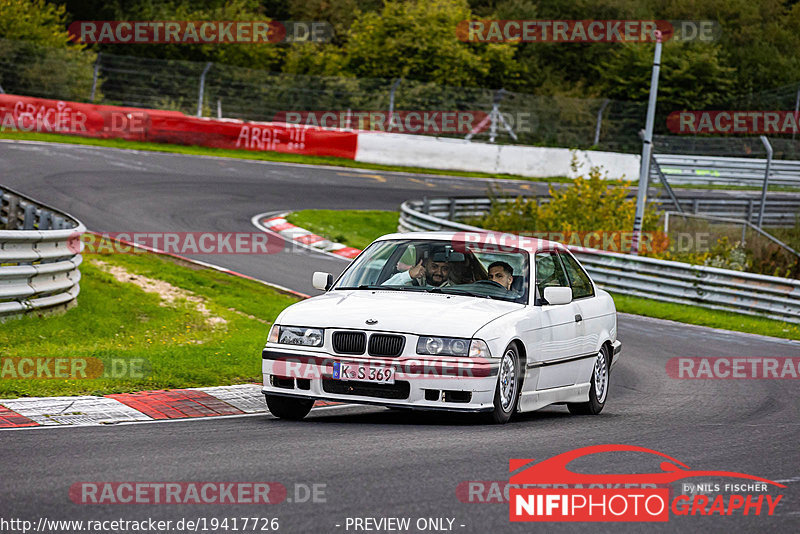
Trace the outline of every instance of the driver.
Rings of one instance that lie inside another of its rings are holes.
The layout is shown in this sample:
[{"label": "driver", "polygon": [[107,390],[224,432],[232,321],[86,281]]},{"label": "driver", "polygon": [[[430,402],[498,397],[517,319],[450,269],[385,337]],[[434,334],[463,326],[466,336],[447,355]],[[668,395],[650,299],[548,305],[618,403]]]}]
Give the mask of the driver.
[{"label": "driver", "polygon": [[508,263],[501,261],[496,261],[488,266],[488,279],[498,283],[504,287],[508,291],[510,292],[513,281],[513,268]]}]

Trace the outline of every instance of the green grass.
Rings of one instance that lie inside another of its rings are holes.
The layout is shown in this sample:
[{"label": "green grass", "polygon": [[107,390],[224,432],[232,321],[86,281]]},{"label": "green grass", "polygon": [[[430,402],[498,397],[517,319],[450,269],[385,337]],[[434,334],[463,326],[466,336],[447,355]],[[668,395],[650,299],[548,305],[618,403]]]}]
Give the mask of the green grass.
[{"label": "green grass", "polygon": [[100,139],[60,134],[6,131],[0,130],[0,139],[38,141],[97,146],[125,149],[194,155],[304,164],[315,165],[325,165],[382,171],[391,171],[411,173],[481,178],[498,178],[531,181],[567,183],[571,181],[566,177],[535,178],[516,175],[459,171],[363,163],[344,158],[313,156],[275,152],[264,152],[179,145],[111,139]]},{"label": "green grass", "polygon": [[634,296],[615,294],[614,299],[618,312],[633,314],[716,328],[790,339],[800,339],[800,325],[774,320],[695,306],[658,301]]},{"label": "green grass", "polygon": [[392,211],[368,210],[302,210],[290,214],[286,219],[291,223],[313,232],[326,238],[359,249],[363,249],[377,238],[383,235],[396,232],[400,213]]},{"label": "green grass", "polygon": [[[167,388],[193,387],[255,382],[261,381],[261,350],[268,334],[269,324],[282,309],[298,300],[264,285],[213,270],[182,265],[171,259],[153,254],[86,254],[80,268],[82,275],[78,305],[63,314],[45,318],[29,317],[6,321],[0,328],[0,356],[6,364],[6,358],[99,358],[108,365],[112,358],[127,365],[131,362],[143,362],[141,375],[116,378],[52,379],[12,379],[10,373],[3,372],[0,379],[0,397],[99,394]],[[191,302],[177,300],[173,306],[162,306],[159,295],[146,292],[134,284],[120,282],[96,264],[97,260],[152,278],[165,281],[204,299],[211,314],[226,319],[227,325],[212,325]]]}]

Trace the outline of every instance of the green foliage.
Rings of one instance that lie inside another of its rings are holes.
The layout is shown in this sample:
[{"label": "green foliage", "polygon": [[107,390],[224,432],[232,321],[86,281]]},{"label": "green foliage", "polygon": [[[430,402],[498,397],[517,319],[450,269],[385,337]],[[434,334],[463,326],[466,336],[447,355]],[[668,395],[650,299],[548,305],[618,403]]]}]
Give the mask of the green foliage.
[{"label": "green foliage", "polygon": [[344,68],[349,74],[366,77],[399,77],[429,81],[443,85],[500,87],[518,75],[514,59],[514,46],[510,44],[481,44],[461,42],[458,38],[455,30],[459,22],[473,18],[465,0],[412,0],[408,1],[388,0],[380,13],[366,12],[359,16],[352,25],[344,49]]},{"label": "green foliage", "polygon": [[66,27],[66,12],[64,6],[48,4],[43,0],[0,0],[0,57],[11,69],[0,69],[0,84],[6,92],[36,96],[43,95],[49,96],[56,95],[64,99],[84,100],[88,98],[91,88],[96,55],[80,46],[70,43]]},{"label": "green foliage", "polygon": [[[635,214],[635,199],[628,198],[630,186],[627,182],[618,182],[604,179],[601,169],[594,167],[589,170],[588,176],[577,176],[568,187],[560,188],[550,187],[551,201],[539,203],[535,197],[518,197],[508,203],[494,197],[490,211],[487,215],[472,222],[481,227],[504,232],[541,232],[569,234],[593,232],[628,232],[632,231]],[[656,231],[658,223],[658,214],[652,206],[647,208],[642,229],[647,232]],[[619,239],[615,239],[616,246],[619,247]]]},{"label": "green foliage", "polygon": [[[658,93],[658,107],[665,112],[687,109],[704,109],[727,100],[735,85],[734,68],[726,66],[723,52],[720,46],[706,43],[686,44],[667,42],[663,47]],[[612,99],[645,101],[649,96],[654,44],[618,44],[594,67],[597,77],[596,87],[600,94]]]}]

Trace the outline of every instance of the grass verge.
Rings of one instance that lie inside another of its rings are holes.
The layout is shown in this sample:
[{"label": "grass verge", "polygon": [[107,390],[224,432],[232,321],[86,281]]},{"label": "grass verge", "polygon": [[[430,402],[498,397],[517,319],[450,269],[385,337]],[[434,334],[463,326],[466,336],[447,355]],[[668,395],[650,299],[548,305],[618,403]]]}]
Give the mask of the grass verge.
[{"label": "grass verge", "polygon": [[[261,350],[268,334],[269,325],[282,309],[298,300],[262,284],[209,269],[187,266],[177,260],[153,254],[106,254],[85,254],[78,305],[64,314],[46,318],[28,317],[3,323],[0,329],[0,397],[102,394],[167,388],[196,387],[261,381]],[[68,358],[89,360],[87,378],[70,379],[38,378],[18,379],[18,371],[30,372],[30,367],[21,366],[21,358]],[[143,277],[158,285],[159,293],[147,292],[130,279]],[[92,378],[97,360],[102,360],[104,377]],[[174,298],[170,303],[160,295],[170,292]]]},{"label": "grass verge", "polygon": [[[645,298],[618,294],[613,296],[619,312],[627,313],[723,329],[790,339],[800,339],[800,325],[774,320],[694,306],[664,302]],[[323,236],[353,247],[363,248],[377,237],[395,231],[398,217],[398,212],[382,211],[336,210],[305,210],[291,213],[287,219],[292,223]]]},{"label": "grass verge", "polygon": [[145,142],[116,139],[100,139],[68,135],[44,133],[0,131],[0,139],[37,141],[96,146],[136,150],[243,159],[316,165],[325,165],[383,171],[391,171],[411,173],[481,178],[495,178],[547,182],[571,182],[567,177],[535,178],[516,175],[458,171],[364,163],[342,158],[313,156],[275,152],[260,152],[244,150],[226,149]]},{"label": "grass verge", "polygon": [[399,213],[394,211],[368,210],[302,210],[290,214],[286,219],[291,223],[306,229],[333,241],[342,243],[352,247],[363,249],[378,237],[397,231]]},{"label": "grass verge", "polygon": [[618,312],[633,314],[703,326],[788,339],[800,339],[800,325],[764,318],[688,305],[657,301],[650,299],[628,295],[614,294],[613,298]]}]

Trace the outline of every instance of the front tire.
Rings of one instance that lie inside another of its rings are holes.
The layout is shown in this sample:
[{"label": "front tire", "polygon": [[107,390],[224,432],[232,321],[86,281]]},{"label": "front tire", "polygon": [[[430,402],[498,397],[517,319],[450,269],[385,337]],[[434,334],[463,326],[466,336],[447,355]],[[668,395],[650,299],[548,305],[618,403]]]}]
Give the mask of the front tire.
[{"label": "front tire", "polygon": [[608,395],[610,372],[610,364],[607,347],[604,345],[598,353],[595,362],[595,366],[592,374],[589,395],[589,401],[584,403],[567,403],[568,410],[573,414],[578,415],[598,415],[603,409]]},{"label": "front tire", "polygon": [[269,410],[273,415],[281,419],[298,421],[303,419],[310,411],[315,401],[311,399],[302,399],[273,395],[265,394],[266,403]]},{"label": "front tire", "polygon": [[497,382],[494,399],[494,408],[491,414],[492,422],[496,424],[504,424],[508,422],[513,414],[517,407],[521,385],[522,374],[520,370],[520,357],[516,346],[512,343],[506,349],[500,363]]}]

